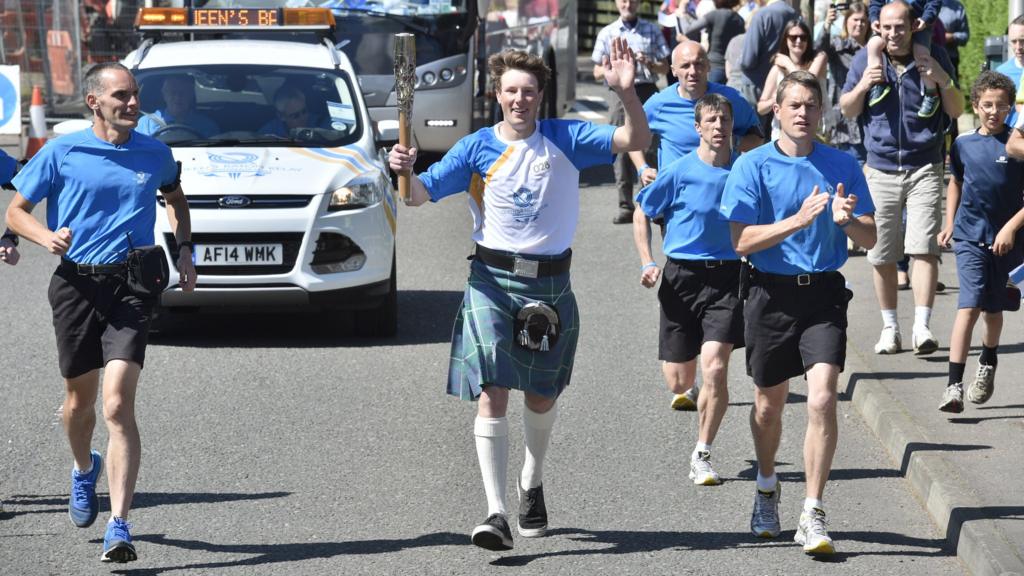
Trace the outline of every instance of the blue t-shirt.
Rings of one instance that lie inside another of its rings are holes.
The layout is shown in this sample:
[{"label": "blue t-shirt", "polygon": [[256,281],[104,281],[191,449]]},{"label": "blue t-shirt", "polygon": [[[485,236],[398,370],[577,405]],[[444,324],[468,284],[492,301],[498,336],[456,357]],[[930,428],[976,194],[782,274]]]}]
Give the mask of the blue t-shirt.
[{"label": "blue t-shirt", "polygon": [[18,161],[0,149],[0,183],[5,184],[10,182],[17,170],[18,165]]},{"label": "blue t-shirt", "polygon": [[1005,146],[1009,136],[1009,129],[997,135],[985,135],[975,132],[964,134],[957,138],[950,150],[950,161],[952,176],[962,184],[962,193],[954,221],[953,239],[992,244],[998,231],[1024,206],[1024,162],[1011,158],[1006,154]]},{"label": "blue t-shirt", "polygon": [[[845,195],[856,194],[859,199],[853,213],[855,217],[874,213],[874,206],[861,168],[854,157],[816,142],[811,154],[805,157],[789,157],[779,151],[774,141],[743,154],[734,164],[727,180],[720,208],[721,215],[727,220],[750,225],[766,225],[782,220],[798,212],[803,202],[817,184],[820,192],[834,196],[836,186],[843,182]],[[750,255],[749,260],[758,270],[776,274],[790,275],[838,270],[847,261],[847,238],[843,230],[833,222],[830,204],[811,225],[788,236],[780,243]]]},{"label": "blue t-shirt", "polygon": [[203,138],[208,138],[220,132],[219,128],[213,120],[205,115],[194,111],[183,118],[175,118],[164,110],[160,109],[150,114],[144,115],[139,121],[135,131],[150,136],[166,126],[177,125],[183,125],[193,129]]},{"label": "blue t-shirt", "polygon": [[666,222],[663,249],[664,253],[671,258],[687,260],[733,260],[738,258],[732,245],[729,223],[722,219],[718,211],[724,186],[729,173],[729,167],[715,167],[704,162],[695,150],[660,171],[654,182],[640,191],[636,198],[636,202],[647,217],[654,218],[663,215]]},{"label": "blue t-shirt", "polygon": [[552,119],[538,122],[535,132],[523,140],[509,141],[502,138],[496,126],[482,129],[459,140],[443,158],[418,176],[434,201],[464,191],[469,191],[469,207],[474,219],[473,241],[488,248],[532,255],[559,255],[571,246],[579,215],[579,172],[591,165],[612,163],[612,139],[616,127],[580,121]]},{"label": "blue t-shirt", "polygon": [[100,139],[90,128],[49,141],[14,178],[13,183],[21,195],[34,204],[47,200],[47,225],[53,232],[63,227],[69,227],[73,233],[72,243],[66,257],[74,262],[95,264],[124,262],[129,249],[127,234],[131,234],[131,244],[136,247],[154,244],[154,233],[157,189],[176,180],[177,168],[170,149],[164,144],[150,137],[133,131],[126,142],[116,145]]},{"label": "blue t-shirt", "polygon": [[1018,66],[1014,57],[1011,58],[999,65],[995,70],[995,71],[1003,74],[1009,77],[1014,83],[1014,85],[1019,87],[1022,74],[1022,68]]},{"label": "blue t-shirt", "polygon": [[[658,166],[663,168],[697,148],[699,144],[699,137],[695,128],[694,108],[696,101],[679,96],[678,83],[674,83],[654,95],[643,105],[651,131],[659,135]],[[707,94],[720,94],[726,97],[732,105],[734,127],[733,132],[733,147],[753,128],[759,127],[759,120],[754,110],[747,101],[738,91],[731,87],[708,82]]]}]

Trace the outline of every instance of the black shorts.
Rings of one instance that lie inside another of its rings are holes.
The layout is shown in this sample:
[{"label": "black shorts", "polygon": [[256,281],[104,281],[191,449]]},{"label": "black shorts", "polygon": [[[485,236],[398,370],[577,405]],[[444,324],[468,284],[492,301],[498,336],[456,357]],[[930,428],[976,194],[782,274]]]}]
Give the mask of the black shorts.
[{"label": "black shorts", "polygon": [[743,302],[739,297],[740,261],[688,261],[669,259],[665,266],[658,294],[660,305],[659,359],[668,362],[680,363],[689,361],[697,356],[703,343],[709,341],[733,344],[736,348],[744,346],[743,329]]},{"label": "black shorts", "polygon": [[52,276],[48,291],[48,297],[52,309],[61,375],[66,378],[74,378],[106,365],[111,360],[117,359],[135,362],[141,367],[144,363],[153,300],[142,300],[130,292],[119,275],[82,275],[60,266]]},{"label": "black shorts", "polygon": [[845,365],[848,294],[843,276],[838,271],[806,276],[811,282],[807,285],[798,285],[796,276],[766,276],[755,271],[749,295],[745,305],[745,329],[747,372],[758,387],[772,387],[803,373],[814,364],[821,363],[836,365],[842,371]]}]

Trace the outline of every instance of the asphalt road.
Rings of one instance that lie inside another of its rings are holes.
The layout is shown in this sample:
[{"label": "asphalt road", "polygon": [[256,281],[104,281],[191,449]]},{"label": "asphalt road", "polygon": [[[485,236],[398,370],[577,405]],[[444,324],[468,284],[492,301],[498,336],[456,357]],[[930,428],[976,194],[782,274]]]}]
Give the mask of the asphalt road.
[{"label": "asphalt road", "polygon": [[[100,564],[101,521],[89,529],[75,529],[66,516],[70,459],[57,414],[63,397],[45,292],[54,258],[30,245],[17,268],[0,267],[0,327],[0,495],[6,510],[0,517],[0,572],[7,574],[508,574],[841,575],[854,574],[949,575],[966,573],[941,539],[900,473],[844,395],[839,407],[841,441],[825,499],[839,553],[830,564],[809,559],[791,542],[803,495],[801,447],[805,420],[805,386],[794,381],[780,455],[783,534],[774,541],[757,540],[747,531],[754,488],[753,452],[747,421],[752,394],[738,353],[730,370],[731,406],[714,449],[716,467],[726,481],[721,487],[695,488],[686,478],[688,457],[696,435],[696,414],[671,412],[656,356],[657,306],[654,292],[642,288],[629,227],[611,225],[617,206],[609,167],[585,173],[572,274],[580,305],[582,329],[573,382],[564,395],[545,471],[552,532],[544,539],[517,539],[514,551],[497,555],[471,546],[467,534],[487,512],[471,437],[475,406],[444,395],[451,324],[466,279],[471,225],[463,196],[399,213],[400,335],[392,341],[355,339],[344,322],[309,313],[190,316],[150,344],[137,407],[143,438],[143,465],[131,521],[141,560],[125,567]],[[522,461],[519,402],[512,402],[511,478]],[[875,313],[873,298],[861,293],[852,304],[851,314]],[[582,85],[581,97],[601,98],[601,88]],[[107,435],[100,420],[94,446],[102,449]],[[602,103],[589,100],[587,108],[600,115]],[[513,479],[508,501],[515,506]]]}]

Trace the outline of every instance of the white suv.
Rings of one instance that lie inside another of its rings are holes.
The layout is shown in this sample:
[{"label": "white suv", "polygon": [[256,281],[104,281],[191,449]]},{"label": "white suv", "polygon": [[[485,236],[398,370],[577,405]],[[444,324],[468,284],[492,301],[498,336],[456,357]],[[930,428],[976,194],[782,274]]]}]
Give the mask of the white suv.
[{"label": "white suv", "polygon": [[[226,30],[252,31],[248,18],[269,20],[272,11],[282,23],[289,9],[261,10],[182,10],[190,23],[203,22],[202,27],[139,26],[149,37],[123,61],[139,80],[141,117],[139,129],[168,144],[182,165],[182,185],[189,202],[199,284],[193,293],[183,293],[177,286],[174,264],[179,250],[165,219],[157,219],[157,242],[166,248],[171,264],[171,284],[159,302],[169,312],[179,307],[296,306],[355,310],[355,328],[360,335],[389,336],[396,332],[397,310],[395,253],[396,201],[381,143],[382,130],[372,124],[350,62],[326,37],[318,42],[240,38],[166,41],[170,31],[212,30],[220,21]],[[145,8],[139,22],[147,23]]]}]

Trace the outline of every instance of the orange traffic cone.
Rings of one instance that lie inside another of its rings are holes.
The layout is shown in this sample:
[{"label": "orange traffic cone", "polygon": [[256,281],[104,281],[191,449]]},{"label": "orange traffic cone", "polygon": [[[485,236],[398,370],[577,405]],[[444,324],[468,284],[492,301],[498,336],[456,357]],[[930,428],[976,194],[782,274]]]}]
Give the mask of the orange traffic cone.
[{"label": "orange traffic cone", "polygon": [[26,159],[32,158],[43,146],[46,142],[47,138],[45,111],[40,86],[34,86],[30,108],[30,120],[29,137],[27,143],[25,154]]}]

